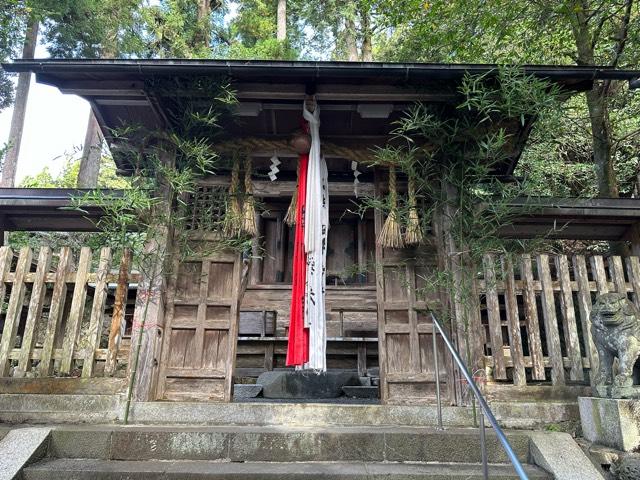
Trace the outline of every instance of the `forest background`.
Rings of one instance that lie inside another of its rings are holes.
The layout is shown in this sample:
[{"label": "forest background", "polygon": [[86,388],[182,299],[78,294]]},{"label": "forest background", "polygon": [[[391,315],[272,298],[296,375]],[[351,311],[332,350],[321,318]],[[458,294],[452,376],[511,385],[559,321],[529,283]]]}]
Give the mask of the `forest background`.
[{"label": "forest background", "polygon": [[[209,58],[470,63],[594,65],[640,69],[640,3],[636,0],[328,0],[317,1],[283,0],[152,0],[0,0],[0,60],[32,56],[37,42],[44,45],[52,58]],[[538,121],[515,174],[527,194],[564,197],[637,196],[640,170],[640,90],[632,91],[625,82],[596,82],[591,91],[573,97],[559,110]],[[22,186],[61,187],[126,186],[126,182],[115,175],[115,169],[107,151],[103,148],[95,119],[89,118],[84,149],[69,158],[61,174],[55,176],[47,169],[22,181]],[[0,110],[15,102],[10,140],[1,152],[3,163],[2,186],[14,186],[30,76],[13,79],[0,69]]]}]

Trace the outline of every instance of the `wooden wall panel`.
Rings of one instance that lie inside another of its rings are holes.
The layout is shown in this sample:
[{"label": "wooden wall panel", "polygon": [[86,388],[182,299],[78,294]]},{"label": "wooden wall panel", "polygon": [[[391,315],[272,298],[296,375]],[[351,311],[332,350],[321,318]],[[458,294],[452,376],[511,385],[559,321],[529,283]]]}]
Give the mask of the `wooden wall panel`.
[{"label": "wooden wall panel", "polygon": [[242,263],[239,255],[222,253],[209,255],[183,262],[175,269],[177,273],[169,280],[166,322],[158,385],[157,398],[171,400],[230,401],[232,397],[233,373],[237,336]]},{"label": "wooden wall panel", "polygon": [[[411,248],[392,250],[376,246],[376,292],[378,316],[379,356],[381,379],[381,398],[384,403],[399,404],[418,404],[433,403],[435,399],[435,373],[433,363],[432,325],[428,316],[424,313],[428,307],[438,307],[434,304],[436,292],[429,292],[427,285],[429,278],[435,271],[435,253],[428,244],[417,248]],[[437,342],[438,358],[443,360],[441,364],[440,376],[443,398],[450,398],[452,394],[449,370],[443,350],[443,342]],[[375,232],[380,232],[384,220],[380,209],[374,213]],[[383,195],[377,172],[376,194],[379,198]]]}]

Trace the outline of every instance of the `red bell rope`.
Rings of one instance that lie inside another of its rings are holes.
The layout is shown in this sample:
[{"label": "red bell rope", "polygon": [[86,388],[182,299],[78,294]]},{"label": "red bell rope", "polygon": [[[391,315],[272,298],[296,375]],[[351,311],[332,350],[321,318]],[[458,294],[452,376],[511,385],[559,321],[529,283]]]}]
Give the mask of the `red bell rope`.
[{"label": "red bell rope", "polygon": [[290,321],[286,362],[286,366],[301,366],[309,361],[309,329],[304,327],[304,314],[306,271],[306,257],[304,243],[304,218],[306,191],[306,183],[309,155],[302,153],[299,157],[299,169],[296,216],[293,259],[292,292],[290,311]]}]

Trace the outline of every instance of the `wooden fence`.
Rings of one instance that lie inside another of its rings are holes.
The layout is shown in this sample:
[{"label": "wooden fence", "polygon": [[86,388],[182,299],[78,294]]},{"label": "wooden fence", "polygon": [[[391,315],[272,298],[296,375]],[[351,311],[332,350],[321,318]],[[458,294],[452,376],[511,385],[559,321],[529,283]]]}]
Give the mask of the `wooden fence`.
[{"label": "wooden fence", "polygon": [[69,377],[124,376],[123,368],[127,360],[126,355],[122,355],[124,333],[131,310],[128,292],[140,275],[131,272],[131,254],[127,251],[115,263],[111,249],[103,248],[97,253],[83,246],[75,256],[69,247],[64,247],[54,254],[49,247],[41,247],[36,259],[31,248],[21,248],[17,254],[9,247],[0,247],[0,377]]},{"label": "wooden fence", "polygon": [[577,255],[570,258],[564,255],[539,255],[534,257],[523,255],[516,258],[497,258],[491,255],[485,255],[482,268],[483,278],[479,280],[480,302],[480,319],[482,323],[485,365],[492,367],[494,381],[510,381],[517,386],[549,383],[554,386],[587,385],[593,380],[592,367],[597,368],[598,357],[590,334],[590,313],[593,300],[598,293],[623,292],[640,308],[640,262],[638,257],[627,258]]}]

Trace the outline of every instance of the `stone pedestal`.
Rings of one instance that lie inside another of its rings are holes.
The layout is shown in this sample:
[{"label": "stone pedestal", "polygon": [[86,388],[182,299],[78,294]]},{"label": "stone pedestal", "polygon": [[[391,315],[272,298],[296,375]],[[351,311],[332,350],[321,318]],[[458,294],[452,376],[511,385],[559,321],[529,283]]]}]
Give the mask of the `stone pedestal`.
[{"label": "stone pedestal", "polygon": [[257,380],[257,384],[263,385],[263,397],[274,399],[301,399],[334,398],[342,395],[342,388],[346,385],[360,385],[359,378],[356,372],[330,371],[319,374],[307,371],[271,371],[262,373]]},{"label": "stone pedestal", "polygon": [[579,407],[583,433],[584,437],[590,441],[624,451],[632,451],[640,446],[640,400],[618,399],[587,397],[579,397]]}]

